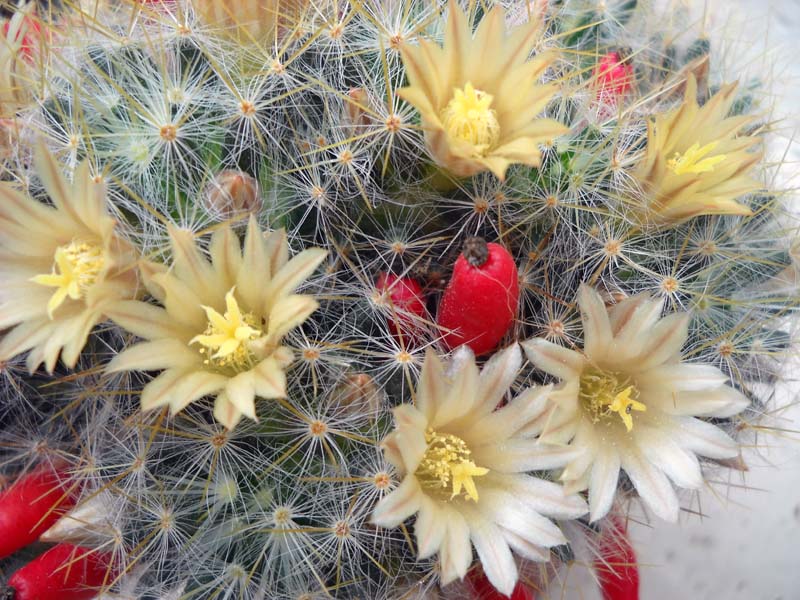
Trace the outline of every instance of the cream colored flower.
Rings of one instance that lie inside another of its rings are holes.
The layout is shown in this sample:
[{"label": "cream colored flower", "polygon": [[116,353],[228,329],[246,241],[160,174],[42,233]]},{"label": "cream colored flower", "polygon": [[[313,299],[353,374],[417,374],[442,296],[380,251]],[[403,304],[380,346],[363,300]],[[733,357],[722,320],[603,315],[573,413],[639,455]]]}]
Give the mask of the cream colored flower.
[{"label": "cream colored flower", "polygon": [[567,496],[559,485],[524,474],[528,471],[549,469],[563,465],[576,455],[572,449],[540,445],[537,440],[519,433],[546,410],[550,386],[528,389],[496,411],[515,379],[522,362],[519,348],[515,345],[495,355],[479,373],[472,352],[465,346],[456,351],[448,371],[432,351],[428,351],[415,395],[415,405],[405,404],[394,409],[396,428],[382,443],[386,457],[404,478],[400,485],[377,504],[372,519],[378,526],[395,527],[416,513],[415,532],[420,559],[439,553],[443,585],[464,576],[471,563],[473,544],[490,581],[502,593],[510,595],[518,577],[511,549],[526,558],[542,562],[549,559],[547,548],[567,542],[559,528],[544,516],[571,519],[586,513],[585,503],[579,496]]},{"label": "cream colored flower", "polygon": [[556,86],[538,84],[540,77],[553,58],[548,54],[528,60],[540,34],[541,23],[536,18],[507,33],[505,25],[505,12],[498,5],[484,17],[473,36],[468,19],[458,4],[451,0],[443,48],[422,38],[417,47],[402,45],[401,50],[410,85],[398,91],[399,95],[420,111],[428,148],[437,164],[457,176],[465,177],[489,170],[502,179],[511,163],[539,166],[541,154],[538,146],[566,132],[567,128],[556,121],[539,117],[556,90]]},{"label": "cream colored flower", "polygon": [[700,108],[696,99],[697,85],[694,75],[690,75],[686,85],[685,99],[680,106],[666,113],[658,115],[648,124],[648,136],[645,156],[633,172],[648,198],[646,205],[638,208],[645,220],[660,225],[675,223],[700,215],[728,214],[749,215],[751,210],[736,201],[738,197],[762,188],[762,184],[751,176],[752,167],[761,159],[762,154],[751,150],[760,142],[757,137],[737,135],[742,128],[754,120],[753,116],[727,117],[735,98],[736,84],[725,85]]},{"label": "cream colored flower", "polygon": [[268,46],[274,44],[279,27],[292,26],[309,4],[308,0],[237,0],[233,3],[229,0],[192,0],[192,4],[202,23],[214,30],[244,45]]},{"label": "cream colored flower", "polygon": [[608,311],[598,293],[584,284],[578,293],[584,331],[584,348],[582,352],[568,349],[542,339],[532,339],[522,344],[533,365],[562,380],[551,398],[551,406],[532,431],[540,434],[542,443],[566,444],[582,453],[564,468],[561,478],[569,492],[588,489],[592,521],[608,513],[616,493],[620,468],[625,471],[644,502],[661,518],[675,521],[679,511],[678,499],[670,481],[680,487],[696,489],[702,485],[703,479],[697,455],[718,459],[735,457],[739,451],[737,444],[719,428],[699,417],[731,417],[746,408],[750,402],[742,394],[727,385],[728,378],[715,366],[681,362],[681,350],[687,339],[690,314],[674,313],[661,318],[663,302],[642,294],[625,299]]},{"label": "cream colored flower", "polygon": [[169,405],[173,415],[206,395],[216,395],[214,414],[217,420],[231,430],[243,416],[256,420],[255,398],[280,398],[286,395],[285,367],[292,361],[292,352],[281,344],[284,335],[305,321],[319,307],[314,297],[292,293],[324,260],[326,252],[320,249],[305,250],[290,260],[285,232],[279,229],[265,237],[251,216],[242,249],[238,238],[228,225],[213,233],[209,249],[210,263],[196,245],[191,231],[170,228],[173,262],[170,270],[157,272],[150,277],[164,308],[135,300],[117,305],[109,315],[119,325],[145,340],[120,353],[109,365],[109,371],[165,370],[141,390],[141,406],[143,410]]},{"label": "cream colored flower", "polygon": [[42,362],[51,373],[60,355],[65,365],[74,366],[92,328],[106,318],[108,309],[118,301],[134,297],[138,287],[136,267],[138,256],[131,245],[119,235],[116,221],[109,215],[104,185],[90,175],[88,163],[78,165],[71,184],[61,175],[57,161],[41,143],[36,148],[35,168],[53,205],[46,205],[18,191],[9,183],[0,184],[0,330],[11,328],[0,342],[0,362],[30,350],[26,365],[33,372]]}]

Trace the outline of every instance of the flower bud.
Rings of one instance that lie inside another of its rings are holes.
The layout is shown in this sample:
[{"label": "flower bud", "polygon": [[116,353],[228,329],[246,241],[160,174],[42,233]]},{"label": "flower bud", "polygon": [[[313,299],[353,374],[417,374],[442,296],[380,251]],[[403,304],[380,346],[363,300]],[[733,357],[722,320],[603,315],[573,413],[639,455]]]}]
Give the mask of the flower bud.
[{"label": "flower bud", "polygon": [[334,400],[349,413],[356,414],[372,413],[377,411],[381,404],[381,395],[378,387],[373,378],[365,373],[357,372],[346,373],[334,391]]},{"label": "flower bud", "polygon": [[252,213],[258,213],[263,205],[257,180],[248,174],[237,170],[225,170],[217,174],[214,179],[207,184],[203,194],[203,202],[206,209],[211,215],[220,220],[240,220]]}]

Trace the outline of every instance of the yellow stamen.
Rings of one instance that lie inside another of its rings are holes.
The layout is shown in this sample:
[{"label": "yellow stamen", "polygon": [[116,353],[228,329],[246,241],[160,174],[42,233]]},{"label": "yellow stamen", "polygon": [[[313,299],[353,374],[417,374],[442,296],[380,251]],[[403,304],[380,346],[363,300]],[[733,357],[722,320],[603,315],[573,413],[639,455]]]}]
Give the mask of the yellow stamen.
[{"label": "yellow stamen", "polygon": [[475,146],[477,154],[484,155],[498,142],[500,135],[500,126],[495,112],[491,107],[493,96],[475,88],[468,82],[463,89],[455,89],[453,97],[445,108],[441,116],[445,131],[452,137],[469,143]]},{"label": "yellow stamen", "polygon": [[103,250],[100,246],[79,240],[75,240],[68,245],[60,246],[55,250],[53,267],[51,274],[42,274],[34,277],[30,280],[41,285],[57,288],[47,303],[48,318],[53,319],[53,314],[61,305],[67,297],[76,300],[81,299],[95,282],[105,263]]},{"label": "yellow stamen", "polygon": [[668,168],[678,175],[690,173],[696,174],[713,171],[716,166],[726,160],[727,155],[721,155],[705,158],[709,154],[718,146],[719,142],[712,142],[700,148],[699,143],[694,143],[683,155],[676,153],[674,157],[668,161]]},{"label": "yellow stamen", "polygon": [[429,428],[426,432],[426,441],[428,446],[422,460],[415,473],[422,485],[435,489],[446,489],[450,483],[452,487],[451,499],[459,496],[477,502],[479,498],[478,492],[473,478],[489,474],[489,469],[476,466],[474,462],[469,459],[470,451],[463,440],[452,434],[440,434]]},{"label": "yellow stamen", "polygon": [[579,397],[594,423],[605,420],[615,413],[621,418],[628,432],[632,431],[633,427],[632,411],[646,412],[647,406],[634,398],[637,392],[635,387],[615,373],[604,372],[597,369],[589,369],[581,376]]},{"label": "yellow stamen", "polygon": [[264,335],[262,331],[256,327],[255,318],[249,314],[242,314],[232,288],[225,296],[226,308],[224,315],[220,315],[213,307],[203,306],[208,319],[208,326],[203,334],[198,335],[190,340],[189,344],[199,343],[202,347],[199,351],[204,354],[210,351],[216,351],[209,355],[205,363],[223,367],[233,367],[236,371],[244,370],[252,366],[253,357],[248,343]]}]

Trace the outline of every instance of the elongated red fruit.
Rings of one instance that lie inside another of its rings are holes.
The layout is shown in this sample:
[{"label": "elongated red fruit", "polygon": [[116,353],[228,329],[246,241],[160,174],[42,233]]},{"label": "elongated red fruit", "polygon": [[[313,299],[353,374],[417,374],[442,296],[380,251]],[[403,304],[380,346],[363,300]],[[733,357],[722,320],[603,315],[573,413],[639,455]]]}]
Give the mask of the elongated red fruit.
[{"label": "elongated red fruit", "polygon": [[467,573],[467,582],[470,588],[471,594],[470,600],[535,600],[534,592],[520,581],[518,581],[510,597],[506,596],[497,591],[488,580],[482,569],[478,568],[474,568]]},{"label": "elongated red fruit", "polygon": [[381,272],[376,283],[376,289],[382,296],[382,303],[386,306],[388,313],[388,325],[393,334],[398,338],[401,333],[407,339],[415,339],[421,336],[422,330],[416,318],[426,318],[426,309],[424,295],[421,285],[413,278],[406,276],[398,276],[391,273]]},{"label": "elongated red fruit", "polygon": [[478,356],[494,349],[509,329],[516,315],[519,299],[519,285],[517,268],[512,257],[504,247],[495,243],[487,243],[482,238],[474,237],[466,241],[462,253],[456,261],[451,278],[445,290],[438,310],[437,321],[443,330],[443,342],[450,350],[466,343]]},{"label": "elongated red fruit", "polygon": [[85,547],[63,543],[55,546],[14,573],[9,580],[6,588],[0,595],[1,600],[89,600],[97,596],[98,590],[112,581],[115,575],[110,567],[112,557],[109,553]]},{"label": "elongated red fruit", "polygon": [[22,476],[0,494],[0,558],[6,557],[33,542],[74,506],[75,496],[69,491],[70,479],[63,469],[57,469],[50,465],[43,465],[26,475]]},{"label": "elongated red fruit", "polygon": [[639,577],[636,554],[629,540],[624,522],[620,519],[611,517],[609,526],[602,531],[599,543],[599,551],[603,560],[595,560],[594,566],[597,573],[602,595],[604,600],[639,600]]}]

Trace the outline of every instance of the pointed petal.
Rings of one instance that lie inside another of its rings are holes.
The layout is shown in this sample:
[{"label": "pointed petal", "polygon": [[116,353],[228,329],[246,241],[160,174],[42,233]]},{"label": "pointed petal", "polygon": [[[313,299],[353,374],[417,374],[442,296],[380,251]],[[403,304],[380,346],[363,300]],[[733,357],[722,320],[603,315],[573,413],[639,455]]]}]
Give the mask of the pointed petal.
[{"label": "pointed petal", "polygon": [[473,554],[470,539],[470,530],[464,517],[452,507],[445,505],[441,507],[445,515],[444,519],[447,525],[447,530],[439,554],[441,566],[441,583],[446,585],[458,578],[463,579],[472,561]]},{"label": "pointed petal", "polygon": [[121,327],[141,338],[152,340],[165,338],[184,339],[188,341],[189,337],[180,325],[175,323],[164,309],[139,301],[121,301],[106,309],[106,315]]},{"label": "pointed petal", "polygon": [[474,545],[484,571],[491,584],[502,594],[510,597],[516,584],[518,576],[517,568],[510,550],[499,528],[485,519],[479,518],[470,520],[470,537]]},{"label": "pointed petal", "polygon": [[621,464],[645,504],[659,517],[670,522],[677,521],[680,508],[676,494],[666,475],[632,448],[621,456]]},{"label": "pointed petal", "polygon": [[578,302],[580,309],[584,332],[584,353],[593,360],[598,360],[605,356],[612,339],[611,329],[606,307],[601,297],[596,291],[586,284],[581,284],[578,294]]},{"label": "pointed petal", "polygon": [[149,342],[144,342],[133,345],[115,356],[106,368],[107,372],[160,370],[170,368],[188,368],[194,366],[200,366],[202,362],[202,357],[197,351],[192,349],[181,341],[171,338],[167,338]]},{"label": "pointed petal", "polygon": [[230,401],[224,391],[219,393],[215,400],[213,413],[216,420],[229,430],[233,430],[241,419],[242,415]]},{"label": "pointed petal", "polygon": [[589,488],[590,522],[594,522],[603,517],[608,513],[616,496],[621,461],[619,451],[615,448],[604,448],[600,447],[595,455],[591,470]]},{"label": "pointed petal", "polygon": [[699,419],[683,417],[675,420],[675,425],[672,429],[670,435],[680,446],[697,454],[705,457],[717,459],[733,458],[739,455],[740,449],[738,444],[718,427]]},{"label": "pointed petal", "polygon": [[434,350],[430,346],[427,350],[416,392],[415,405],[425,416],[428,421],[432,420],[436,413],[439,403],[443,401],[446,395],[447,385],[443,364]]},{"label": "pointed petal", "polygon": [[571,379],[579,376],[587,363],[586,359],[579,353],[540,338],[534,338],[521,343],[532,365],[549,374],[562,379]]},{"label": "pointed petal", "polygon": [[421,505],[415,523],[414,527],[418,550],[418,559],[423,560],[435,554],[440,548],[446,532],[446,521],[442,512],[438,507],[436,502],[422,493],[421,498]]},{"label": "pointed petal", "polygon": [[677,486],[692,489],[699,489],[703,483],[702,473],[698,460],[694,454],[685,450],[661,431],[653,427],[637,427],[634,433],[638,445],[646,459],[663,471]]},{"label": "pointed petal", "polygon": [[245,372],[237,375],[227,381],[224,390],[229,402],[240,412],[250,420],[258,421],[255,410],[255,388],[253,376],[251,372]]},{"label": "pointed petal", "polygon": [[286,397],[286,375],[274,358],[267,358],[262,361],[253,369],[252,374],[255,392],[257,396],[267,399]]},{"label": "pointed petal", "polygon": [[311,248],[304,251],[294,257],[275,274],[269,284],[268,292],[266,296],[265,306],[270,307],[277,303],[279,299],[290,294],[310,276],[324,260],[327,255],[327,251],[317,248]]},{"label": "pointed petal", "polygon": [[406,476],[399,486],[379,501],[372,514],[371,522],[380,527],[391,528],[396,527],[420,509],[423,493],[415,477],[411,474]]}]

